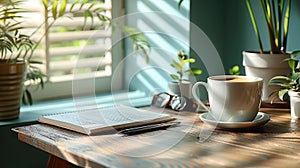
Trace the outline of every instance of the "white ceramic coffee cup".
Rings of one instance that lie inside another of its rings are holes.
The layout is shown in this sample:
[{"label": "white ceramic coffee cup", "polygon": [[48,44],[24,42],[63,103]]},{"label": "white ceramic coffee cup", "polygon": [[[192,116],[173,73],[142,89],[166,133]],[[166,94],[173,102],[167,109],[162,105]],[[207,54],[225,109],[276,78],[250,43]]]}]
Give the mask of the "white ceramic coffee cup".
[{"label": "white ceramic coffee cup", "polygon": [[201,106],[205,106],[204,105],[199,98],[197,94],[197,89],[199,85],[203,86],[207,89],[210,106],[209,114],[213,119],[217,121],[232,122],[241,122],[252,121],[256,116],[259,110],[261,100],[263,83],[263,79],[258,77],[239,76],[227,75],[221,75],[219,76],[212,76],[207,78],[207,83],[203,82],[198,82],[193,85],[192,90],[192,95],[198,102]]}]

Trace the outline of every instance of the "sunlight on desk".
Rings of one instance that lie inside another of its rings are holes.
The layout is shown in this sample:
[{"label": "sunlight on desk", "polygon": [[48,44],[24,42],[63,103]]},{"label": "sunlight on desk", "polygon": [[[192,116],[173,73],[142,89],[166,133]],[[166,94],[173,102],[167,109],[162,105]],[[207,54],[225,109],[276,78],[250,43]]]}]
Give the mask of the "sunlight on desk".
[{"label": "sunlight on desk", "polygon": [[[300,163],[300,121],[291,121],[289,110],[265,109],[260,109],[271,116],[271,120],[265,125],[260,127],[243,130],[224,130],[218,129],[214,130],[209,138],[203,142],[199,142],[198,137],[201,129],[210,129],[209,127],[204,128],[204,124],[200,121],[198,113],[184,112],[177,117],[181,124],[167,129],[144,133],[131,136],[126,136],[119,134],[113,134],[89,136],[58,128],[43,124],[31,125],[14,129],[18,134],[19,140],[36,147],[49,153],[54,157],[60,158],[67,162],[83,167],[170,167],[243,167],[247,166],[254,167],[299,167]],[[167,111],[171,114],[175,114],[179,112]]]}]

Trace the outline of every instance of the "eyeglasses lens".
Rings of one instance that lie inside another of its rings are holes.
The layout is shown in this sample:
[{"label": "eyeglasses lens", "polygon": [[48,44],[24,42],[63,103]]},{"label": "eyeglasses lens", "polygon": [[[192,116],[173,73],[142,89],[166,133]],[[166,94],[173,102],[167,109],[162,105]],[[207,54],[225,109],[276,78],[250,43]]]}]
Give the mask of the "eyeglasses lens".
[{"label": "eyeglasses lens", "polygon": [[156,104],[153,104],[157,107],[161,107],[159,108],[165,107],[168,103],[170,99],[170,95],[165,93],[161,93],[163,94],[159,94],[155,102],[154,103]]},{"label": "eyeglasses lens", "polygon": [[185,107],[187,103],[185,98],[184,97],[176,96],[178,97],[174,97],[171,102],[171,107],[173,110],[177,110],[177,111],[181,110]]}]

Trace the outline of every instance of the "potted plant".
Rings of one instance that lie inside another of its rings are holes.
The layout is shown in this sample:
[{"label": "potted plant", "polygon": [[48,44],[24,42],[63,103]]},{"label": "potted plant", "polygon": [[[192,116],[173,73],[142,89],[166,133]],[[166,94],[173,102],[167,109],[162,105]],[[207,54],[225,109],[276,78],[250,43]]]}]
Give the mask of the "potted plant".
[{"label": "potted plant", "polygon": [[0,11],[0,120],[6,120],[11,119],[18,118],[19,114],[21,98],[22,96],[25,103],[27,102],[32,103],[30,93],[27,88],[30,84],[26,87],[24,89],[25,94],[23,94],[23,86],[24,80],[29,82],[40,83],[43,87],[43,80],[44,74],[33,64],[40,63],[30,59],[30,53],[33,49],[35,44],[33,40],[30,39],[30,36],[21,33],[22,26],[21,28],[20,23],[17,19],[23,17],[19,14],[25,11],[18,7],[20,1],[14,1],[8,0],[6,1],[1,1]]},{"label": "potted plant", "polygon": [[269,85],[273,85],[282,87],[282,89],[278,90],[273,93],[278,93],[278,97],[282,100],[285,101],[290,100],[291,114],[292,118],[299,118],[300,116],[300,51],[293,51],[290,58],[285,60],[288,63],[291,70],[291,74],[287,76],[279,75],[280,76],[275,76],[269,81]]},{"label": "potted plant", "polygon": [[187,79],[184,78],[184,75],[191,76],[196,76],[201,74],[202,72],[200,69],[196,68],[192,68],[188,67],[188,63],[194,63],[196,60],[193,58],[189,58],[187,54],[182,50],[180,50],[177,55],[177,57],[178,61],[174,60],[172,61],[171,66],[175,68],[177,72],[176,74],[170,74],[171,77],[174,81],[169,82],[168,84],[169,92],[172,94],[180,95],[184,96],[188,98],[191,98],[191,86],[192,86],[191,82]]},{"label": "potted plant", "polygon": [[[32,104],[32,99],[28,88],[31,84],[35,85],[38,84],[43,87],[44,83],[44,78],[45,76],[39,68],[34,65],[41,62],[34,61],[31,59],[33,53],[46,34],[35,42],[32,37],[41,27],[46,26],[46,30],[47,32],[59,17],[71,17],[70,14],[77,14],[83,11],[85,19],[94,19],[94,17],[104,22],[111,23],[111,19],[101,13],[104,9],[96,7],[97,2],[89,3],[86,1],[74,1],[69,9],[67,6],[67,0],[55,1],[41,0],[45,11],[50,12],[52,15],[46,17],[51,17],[50,21],[46,23],[45,22],[40,26],[36,28],[37,30],[30,35],[23,34],[21,30],[24,28],[21,25],[22,14],[27,11],[19,6],[22,1],[14,0],[4,0],[0,2],[0,81],[0,120],[5,120],[18,118],[20,109],[21,99],[26,103]],[[114,26],[119,28],[124,32],[132,39],[135,50],[141,50],[148,61],[148,51],[150,45],[142,33],[133,28],[125,27],[124,28],[117,25],[110,24],[110,26]],[[74,7],[79,5],[79,8]]]},{"label": "potted plant", "polygon": [[251,76],[255,76],[262,77],[265,82],[263,88],[263,101],[268,101],[270,93],[279,88],[274,86],[270,87],[266,84],[273,76],[280,75],[287,75],[290,71],[289,67],[287,63],[281,61],[290,57],[290,54],[286,51],[289,32],[289,28],[291,8],[291,0],[278,0],[274,1],[264,0],[260,0],[261,11],[263,12],[264,20],[267,29],[270,47],[270,49],[264,48],[261,38],[261,31],[257,23],[256,18],[260,16],[254,14],[254,11],[250,2],[250,0],[246,0],[246,4],[249,12],[252,23],[257,39],[260,50],[258,51],[243,51],[243,64],[245,68],[246,75]]}]

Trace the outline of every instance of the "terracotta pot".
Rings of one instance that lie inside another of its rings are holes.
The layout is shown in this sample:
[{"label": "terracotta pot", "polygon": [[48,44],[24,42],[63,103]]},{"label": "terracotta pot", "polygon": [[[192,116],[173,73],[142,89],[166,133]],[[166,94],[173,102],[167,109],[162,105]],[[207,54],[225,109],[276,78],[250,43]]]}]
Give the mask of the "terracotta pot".
[{"label": "terracotta pot", "polygon": [[4,62],[6,61],[0,61],[0,120],[6,120],[15,119],[19,117],[20,107],[22,94],[23,92],[23,86],[25,67],[26,67],[24,62],[18,62],[14,64],[8,64]]},{"label": "terracotta pot", "polygon": [[278,75],[287,75],[290,73],[290,69],[287,62],[281,62],[285,59],[290,57],[290,55],[288,54],[259,54],[261,53],[243,51],[243,64],[245,68],[246,75],[249,76],[254,76],[263,78],[264,82],[263,87],[263,94],[262,99],[263,101],[267,101],[271,98],[269,98],[270,94],[274,92],[275,91],[280,89],[280,87],[276,86],[268,86],[268,83],[271,78]]}]

